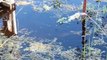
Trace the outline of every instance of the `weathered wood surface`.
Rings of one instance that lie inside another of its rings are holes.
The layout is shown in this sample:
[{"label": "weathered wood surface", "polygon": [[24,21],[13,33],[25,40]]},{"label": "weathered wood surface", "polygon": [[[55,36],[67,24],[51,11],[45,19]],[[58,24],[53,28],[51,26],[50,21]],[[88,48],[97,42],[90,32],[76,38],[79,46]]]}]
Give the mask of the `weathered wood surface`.
[{"label": "weathered wood surface", "polygon": [[1,32],[3,32],[5,36],[11,37],[10,36],[18,34],[17,33],[16,23],[15,12],[15,8],[16,10],[15,6],[16,8],[15,3],[12,3],[0,2],[0,17],[2,20],[3,24]]}]

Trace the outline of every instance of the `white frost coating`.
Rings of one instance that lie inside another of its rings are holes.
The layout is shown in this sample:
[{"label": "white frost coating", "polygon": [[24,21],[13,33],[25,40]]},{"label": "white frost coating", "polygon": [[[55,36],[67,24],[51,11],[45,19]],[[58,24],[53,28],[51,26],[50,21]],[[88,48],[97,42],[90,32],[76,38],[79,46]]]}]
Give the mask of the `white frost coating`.
[{"label": "white frost coating", "polygon": [[83,15],[88,15],[86,13],[82,13],[78,12],[79,13],[75,13],[75,14],[68,17],[68,21],[74,20],[79,18],[79,17]]},{"label": "white frost coating", "polygon": [[36,43],[32,43],[29,48],[25,48],[25,51],[30,50],[28,51],[36,52],[34,51],[39,52],[47,52],[51,50],[52,46],[48,44],[45,44],[37,42]]},{"label": "white frost coating", "polygon": [[97,45],[106,45],[107,44],[103,39],[99,39],[97,40],[93,40],[93,44],[94,46]]},{"label": "white frost coating", "polygon": [[74,14],[66,18],[67,17],[63,17],[61,18],[56,22],[61,23],[68,23],[76,19],[78,19],[83,15],[88,15],[86,13],[82,13],[78,12]]},{"label": "white frost coating", "polygon": [[45,10],[46,11],[48,11],[52,9],[53,8],[45,4],[43,7]]},{"label": "white frost coating", "polygon": [[72,10],[76,10],[77,9],[76,6],[75,6],[68,4],[62,4],[61,6],[67,10],[71,11]]}]

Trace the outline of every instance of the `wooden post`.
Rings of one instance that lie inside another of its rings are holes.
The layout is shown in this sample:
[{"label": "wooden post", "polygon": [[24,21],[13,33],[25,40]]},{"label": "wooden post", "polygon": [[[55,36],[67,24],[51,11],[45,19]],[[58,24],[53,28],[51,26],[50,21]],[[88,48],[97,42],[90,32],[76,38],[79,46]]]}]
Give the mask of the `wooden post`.
[{"label": "wooden post", "polygon": [[[85,53],[86,47],[86,45],[85,47],[86,43],[86,24],[85,26],[86,22],[85,19],[86,21],[85,15],[83,15],[82,18],[82,48],[83,46],[82,51],[82,60],[85,60],[86,52]],[[86,13],[86,10],[87,0],[84,0],[83,7],[83,13]]]},{"label": "wooden post", "polygon": [[5,15],[2,16],[3,24],[2,32],[3,32],[5,36],[9,37],[13,35],[16,35],[17,33],[16,20],[15,13],[16,5],[15,7],[15,2],[16,1],[12,0],[7,1],[9,0],[5,1],[7,0],[0,2],[0,6],[3,8],[0,8],[4,11],[3,14]]}]

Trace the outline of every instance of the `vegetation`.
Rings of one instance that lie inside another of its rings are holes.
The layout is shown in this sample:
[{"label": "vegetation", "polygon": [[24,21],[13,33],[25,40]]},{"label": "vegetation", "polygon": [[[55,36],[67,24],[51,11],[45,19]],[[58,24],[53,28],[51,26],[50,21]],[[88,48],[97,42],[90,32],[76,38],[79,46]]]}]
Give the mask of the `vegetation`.
[{"label": "vegetation", "polygon": [[[103,2],[107,3],[107,2],[103,0],[99,0],[95,1],[89,0],[87,3],[87,9],[86,13],[81,12],[83,4],[81,2],[81,6],[72,5],[67,3],[67,1],[65,4],[65,0],[54,0],[56,1],[48,0],[36,0],[38,1],[32,0],[24,0],[26,1],[17,0],[21,2],[19,4],[17,1],[17,5],[23,5],[23,6],[27,5],[31,5],[34,11],[42,13],[43,12],[54,11],[56,13],[57,11],[60,12],[63,11],[63,15],[58,13],[57,14],[58,21],[56,23],[62,24],[67,23],[69,23],[73,21],[79,20],[81,23],[82,17],[82,15],[86,15],[86,34],[86,38],[85,55],[85,60],[106,60],[107,58],[107,42],[106,44],[107,35],[106,30],[107,32],[107,25],[105,21],[106,21],[107,17],[106,18],[107,10],[107,5],[101,5],[102,1]],[[2,59],[9,60],[80,60],[83,58],[81,57],[83,50],[82,52],[82,48],[72,48],[65,50],[65,47],[61,45],[61,44],[56,41],[59,39],[55,38],[52,40],[47,40],[49,39],[43,40],[35,40],[37,39],[33,37],[29,37],[29,32],[25,29],[21,29],[23,30],[19,31],[20,36],[13,36],[9,38],[5,37],[1,32],[0,37],[0,56]],[[70,12],[76,12],[72,15],[67,15]],[[18,15],[22,9],[22,8],[17,12]],[[66,15],[68,16],[63,16],[64,13]],[[63,10],[67,9],[64,12]]]}]

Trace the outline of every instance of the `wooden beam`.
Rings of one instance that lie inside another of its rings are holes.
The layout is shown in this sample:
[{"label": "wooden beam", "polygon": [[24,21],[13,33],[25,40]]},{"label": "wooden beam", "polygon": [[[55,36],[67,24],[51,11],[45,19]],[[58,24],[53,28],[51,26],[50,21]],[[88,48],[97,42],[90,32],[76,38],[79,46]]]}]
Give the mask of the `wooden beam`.
[{"label": "wooden beam", "polygon": [[0,10],[2,10],[0,13],[2,13],[0,16],[1,16],[3,23],[3,29],[1,30],[4,34],[4,35],[9,37],[13,35],[16,35],[17,33],[16,21],[15,12],[16,7],[15,3],[9,4],[5,2],[1,2],[0,5]]}]

